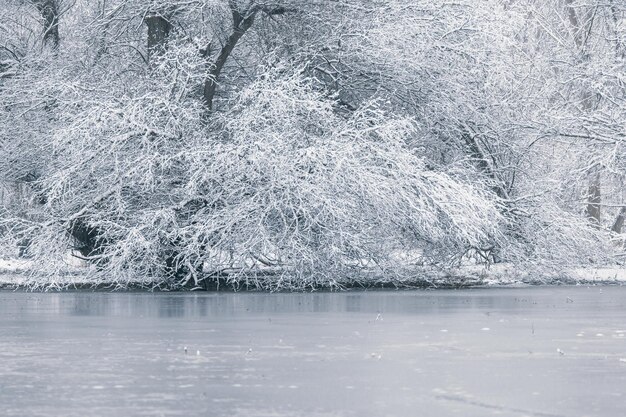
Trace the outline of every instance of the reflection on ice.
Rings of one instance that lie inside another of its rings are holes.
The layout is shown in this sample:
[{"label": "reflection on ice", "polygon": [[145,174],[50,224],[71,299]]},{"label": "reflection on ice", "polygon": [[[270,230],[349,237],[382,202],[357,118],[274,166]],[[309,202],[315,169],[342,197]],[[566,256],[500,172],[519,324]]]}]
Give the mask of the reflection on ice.
[{"label": "reflection on ice", "polygon": [[446,291],[317,293],[313,294],[121,293],[0,293],[0,402],[5,416],[104,416],[133,415],[350,416],[411,415],[481,417],[493,414],[517,416],[624,416],[623,394],[626,390],[626,364],[623,326],[626,321],[626,287],[606,287],[601,295],[597,288],[541,288]]}]

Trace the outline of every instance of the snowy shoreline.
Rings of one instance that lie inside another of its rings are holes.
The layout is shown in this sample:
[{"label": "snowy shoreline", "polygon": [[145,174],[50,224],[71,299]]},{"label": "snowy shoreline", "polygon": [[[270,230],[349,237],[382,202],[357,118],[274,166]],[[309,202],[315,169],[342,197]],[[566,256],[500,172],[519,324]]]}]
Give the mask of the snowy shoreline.
[{"label": "snowy shoreline", "polygon": [[[357,289],[396,288],[400,289],[415,288],[458,288],[504,286],[548,285],[626,285],[626,268],[620,266],[596,268],[569,268],[557,273],[543,273],[528,272],[507,264],[500,264],[488,266],[470,265],[442,270],[420,268],[402,277],[393,276],[356,280],[347,279],[339,281],[340,288]],[[23,289],[33,289],[33,284],[39,290],[90,289],[106,289],[115,290],[136,289],[155,290],[164,288],[158,280],[145,280],[127,281],[122,285],[114,281],[108,282],[90,279],[85,267],[71,266],[64,275],[53,280],[45,276],[33,277],[34,264],[30,261],[21,259],[0,259],[0,289],[18,290]],[[198,287],[188,287],[180,290],[207,289]],[[320,286],[320,290],[329,289]],[[228,290],[228,286],[222,288]]]}]

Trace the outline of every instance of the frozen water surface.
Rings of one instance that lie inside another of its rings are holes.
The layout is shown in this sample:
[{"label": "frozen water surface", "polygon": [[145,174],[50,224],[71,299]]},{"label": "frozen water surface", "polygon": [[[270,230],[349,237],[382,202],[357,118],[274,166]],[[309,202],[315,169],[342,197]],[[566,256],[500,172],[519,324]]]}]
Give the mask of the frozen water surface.
[{"label": "frozen water surface", "polygon": [[299,294],[219,293],[0,293],[0,416],[373,416],[582,416],[626,416],[626,287],[537,287],[436,291],[315,293]]}]

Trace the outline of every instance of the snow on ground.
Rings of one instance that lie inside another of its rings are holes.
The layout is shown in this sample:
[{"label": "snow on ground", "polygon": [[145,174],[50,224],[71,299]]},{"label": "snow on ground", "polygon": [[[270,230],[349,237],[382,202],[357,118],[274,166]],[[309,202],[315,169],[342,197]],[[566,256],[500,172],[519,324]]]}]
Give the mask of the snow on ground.
[{"label": "snow on ground", "polygon": [[488,267],[481,265],[469,265],[456,268],[450,271],[450,276],[455,277],[465,277],[474,279],[480,281],[480,285],[500,285],[523,284],[550,284],[554,283],[561,284],[590,283],[626,283],[626,267],[620,266],[594,268],[590,267],[578,268],[565,268],[559,271],[539,272],[539,270],[529,270],[517,267],[511,264],[496,264]]},{"label": "snow on ground", "polygon": [[12,274],[26,272],[32,268],[32,263],[30,260],[22,259],[0,259],[0,274]]},{"label": "snow on ground", "polygon": [[37,266],[32,260],[24,259],[0,259],[0,289],[22,289],[26,288],[39,290],[73,288],[88,288],[96,286],[100,288],[122,289],[129,287],[135,287],[150,288],[155,283],[148,280],[139,280],[127,282],[120,284],[113,282],[105,282],[91,278],[89,266],[77,259],[67,259],[60,273],[61,277],[53,275],[37,274]]},{"label": "snow on ground", "polygon": [[626,267],[622,266],[610,268],[608,267],[602,268],[583,268],[573,269],[571,272],[572,278],[577,279],[591,281],[607,281],[626,282]]},{"label": "snow on ground", "polygon": [[[565,269],[559,272],[544,273],[530,272],[510,264],[498,264],[487,267],[482,265],[468,265],[442,270],[424,268],[416,270],[414,274],[406,274],[404,278],[393,277],[378,279],[376,283],[398,284],[398,286],[425,285],[429,284],[436,287],[447,286],[484,286],[542,284],[574,284],[579,283],[626,284],[626,267],[621,266],[594,268],[579,268]],[[34,278],[31,273],[36,272],[36,266],[32,260],[24,259],[0,259],[0,288],[16,288],[23,287],[36,280],[42,279],[41,284],[45,285],[46,276]],[[78,260],[67,259],[67,269],[66,280],[55,281],[55,285],[89,285],[94,283],[88,279],[88,267]]]}]

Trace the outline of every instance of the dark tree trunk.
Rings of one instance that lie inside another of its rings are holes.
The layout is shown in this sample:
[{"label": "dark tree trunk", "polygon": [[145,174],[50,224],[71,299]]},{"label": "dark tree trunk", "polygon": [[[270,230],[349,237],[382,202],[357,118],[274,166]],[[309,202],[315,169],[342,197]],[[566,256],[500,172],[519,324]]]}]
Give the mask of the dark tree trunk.
[{"label": "dark tree trunk", "polygon": [[[577,14],[574,4],[574,0],[565,0],[568,17],[572,30],[572,34],[583,63],[586,67],[590,56],[585,52],[587,41],[586,32],[590,31],[593,24],[593,18],[586,23],[586,27],[581,26],[581,20]],[[591,177],[589,181],[587,206],[585,211],[586,215],[594,226],[598,228],[601,226],[601,182],[600,167],[595,167],[591,173]],[[583,89],[581,96],[582,110],[585,114],[592,110],[597,101],[592,93],[587,89]]]},{"label": "dark tree trunk", "polygon": [[165,275],[174,286],[178,286],[183,283],[186,284],[189,279],[193,276],[193,272],[188,267],[181,257],[181,243],[182,243],[179,238],[169,242],[165,248],[163,255],[165,262],[165,270],[163,271]]},{"label": "dark tree trunk", "polygon": [[[269,16],[281,15],[287,12],[285,8],[280,6],[274,7],[256,4],[245,11],[240,11],[237,6],[235,1],[231,0],[229,1],[233,22],[233,29],[217,57],[211,66],[208,77],[205,79],[203,95],[205,105],[208,111],[212,110],[215,95],[217,86],[217,81],[226,62],[241,38],[253,24],[257,13],[262,12]],[[201,50],[202,55],[206,57],[210,54],[210,48]]]},{"label": "dark tree trunk", "polygon": [[509,199],[509,194],[504,183],[498,175],[496,171],[496,161],[492,155],[489,156],[484,153],[474,134],[466,130],[466,131],[462,133],[462,138],[467,148],[468,153],[474,160],[479,170],[490,177],[494,183],[493,191],[501,198],[507,200]]},{"label": "dark tree trunk", "polygon": [[582,36],[580,24],[575,8],[573,6],[573,0],[566,0],[565,3],[567,11],[570,24],[572,28],[572,34],[576,44],[580,49],[583,45],[582,40]]},{"label": "dark tree trunk", "polygon": [[98,229],[87,224],[81,219],[76,219],[71,225],[69,232],[76,242],[76,249],[80,252],[82,256],[87,257],[98,255],[100,252],[101,245],[100,238],[100,233]]},{"label": "dark tree trunk", "polygon": [[60,42],[59,27],[59,13],[58,0],[35,0],[35,5],[44,19],[44,30],[43,39],[44,45],[50,44],[53,49],[57,49]]},{"label": "dark tree trunk", "polygon": [[166,49],[166,44],[172,27],[170,21],[160,15],[153,14],[146,17],[145,21],[148,27],[148,43],[147,47],[148,51],[148,61],[150,61],[151,57],[157,56],[163,54]]},{"label": "dark tree trunk", "polygon": [[614,34],[616,45],[616,49],[622,58],[626,58],[626,50],[623,39],[621,39],[618,33],[618,29],[620,24],[621,18],[619,10],[615,4],[616,0],[609,0],[611,15],[613,20],[614,28]]},{"label": "dark tree trunk", "polygon": [[205,81],[203,95],[205,105],[208,110],[212,109],[217,86],[217,80],[228,58],[241,38],[252,25],[254,21],[254,14],[244,19],[239,12],[233,9],[233,31],[228,38],[215,61],[210,68],[209,75]]},{"label": "dark tree trunk", "polygon": [[622,233],[622,229],[624,224],[624,222],[626,215],[626,207],[622,207],[619,212],[617,217],[611,229],[613,233],[618,233],[618,234]]},{"label": "dark tree trunk", "polygon": [[600,227],[601,221],[601,186],[600,173],[596,172],[593,176],[590,182],[588,192],[588,201],[586,211],[587,216],[596,227]]}]

